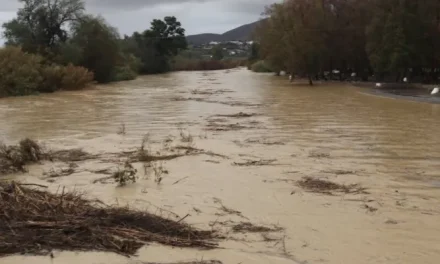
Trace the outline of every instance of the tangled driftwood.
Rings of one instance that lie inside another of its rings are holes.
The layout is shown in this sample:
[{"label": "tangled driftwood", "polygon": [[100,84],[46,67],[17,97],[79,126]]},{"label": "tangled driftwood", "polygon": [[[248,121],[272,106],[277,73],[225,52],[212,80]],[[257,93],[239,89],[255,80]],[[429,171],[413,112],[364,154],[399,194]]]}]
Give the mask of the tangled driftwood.
[{"label": "tangled driftwood", "polygon": [[104,205],[98,201],[88,200],[76,193],[63,193],[54,194],[38,189],[26,187],[16,183],[0,183],[0,256],[19,253],[40,254],[46,254],[54,249],[61,250],[90,251],[108,251],[126,255],[132,255],[147,242],[155,242],[167,245],[181,247],[196,247],[208,249],[216,247],[214,232],[197,230],[182,222],[167,219],[148,213],[127,208],[111,207]]}]

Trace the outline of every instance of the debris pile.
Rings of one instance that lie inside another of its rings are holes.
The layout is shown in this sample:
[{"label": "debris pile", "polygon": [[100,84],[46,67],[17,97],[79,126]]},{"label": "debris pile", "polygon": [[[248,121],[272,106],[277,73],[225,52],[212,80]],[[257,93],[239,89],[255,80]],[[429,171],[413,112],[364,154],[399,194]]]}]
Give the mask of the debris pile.
[{"label": "debris pile", "polygon": [[3,174],[15,172],[26,172],[25,166],[28,164],[34,163],[44,159],[49,159],[48,155],[44,153],[43,148],[36,142],[30,139],[22,139],[17,146],[8,146],[0,142],[0,174]]},{"label": "debris pile", "polygon": [[54,194],[21,184],[12,182],[12,183],[0,183],[0,256],[19,253],[30,254],[48,254],[52,250],[89,251],[104,251],[127,255],[133,255],[141,247],[148,242],[155,242],[166,245],[180,247],[195,247],[207,249],[215,248],[217,244],[213,241],[216,237],[213,231],[203,231],[195,229],[179,220],[178,221],[167,219],[145,212],[125,208],[107,206],[98,201],[88,200],[78,193],[60,193]]}]

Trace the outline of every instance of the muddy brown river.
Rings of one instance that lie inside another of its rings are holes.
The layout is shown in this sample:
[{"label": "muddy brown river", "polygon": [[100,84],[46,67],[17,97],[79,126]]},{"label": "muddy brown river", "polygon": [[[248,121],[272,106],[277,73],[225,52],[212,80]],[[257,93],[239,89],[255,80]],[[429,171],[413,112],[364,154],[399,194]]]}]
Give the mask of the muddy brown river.
[{"label": "muddy brown river", "polygon": [[[95,87],[89,90],[0,99],[0,140],[12,144],[25,137],[34,138],[50,149],[81,148],[102,158],[79,162],[74,174],[62,177],[47,177],[48,172],[62,169],[67,164],[47,163],[30,166],[29,173],[5,176],[20,181],[47,185],[52,192],[63,186],[86,192],[88,196],[100,199],[110,204],[128,205],[168,217],[183,217],[189,214],[185,221],[201,228],[218,228],[228,237],[214,250],[180,249],[151,244],[141,249],[136,257],[129,259],[112,253],[96,253],[54,252],[55,257],[13,256],[0,259],[2,264],[35,263],[116,263],[166,262],[217,259],[226,264],[309,263],[400,263],[440,263],[440,105],[374,96],[362,89],[343,84],[328,84],[311,87],[290,83],[282,78],[237,69],[232,71],[198,72],[181,72],[162,75],[141,77],[134,81]],[[108,154],[137,149],[146,133],[150,150],[160,152],[166,144],[186,144],[218,155],[194,155],[157,163],[153,166],[164,171],[161,183],[157,184],[151,171],[137,164],[139,180],[122,188],[112,182],[94,181],[104,177],[95,171],[120,168],[125,160],[112,161],[103,158]],[[356,183],[367,190],[359,193],[319,193],[307,191],[297,184],[304,177],[312,177],[347,185]],[[280,232],[235,234],[225,226],[228,221],[280,226],[285,229]],[[192,142],[181,142],[180,131],[193,137]],[[250,115],[228,116],[242,112]]]}]

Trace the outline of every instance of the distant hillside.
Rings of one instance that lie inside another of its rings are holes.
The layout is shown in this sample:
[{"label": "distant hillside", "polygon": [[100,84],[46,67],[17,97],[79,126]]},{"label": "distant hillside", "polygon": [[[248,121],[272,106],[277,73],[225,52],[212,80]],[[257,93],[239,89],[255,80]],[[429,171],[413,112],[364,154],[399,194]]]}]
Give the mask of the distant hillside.
[{"label": "distant hillside", "polygon": [[241,26],[226,32],[222,34],[215,34],[209,33],[193,35],[187,36],[187,40],[189,44],[199,45],[207,43],[211,41],[221,42],[238,40],[245,41],[252,39],[252,35],[259,21],[252,23]]}]

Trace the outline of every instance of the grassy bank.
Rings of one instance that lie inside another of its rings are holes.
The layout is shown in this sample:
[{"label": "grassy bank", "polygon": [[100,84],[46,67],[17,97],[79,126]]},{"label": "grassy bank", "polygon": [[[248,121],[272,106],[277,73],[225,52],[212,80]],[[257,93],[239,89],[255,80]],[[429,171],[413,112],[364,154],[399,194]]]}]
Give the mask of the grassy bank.
[{"label": "grassy bank", "polygon": [[65,66],[48,63],[43,57],[38,55],[25,53],[20,48],[12,47],[9,47],[0,49],[0,97],[29,95],[41,93],[54,92],[60,90],[73,90],[82,89],[93,81],[93,73],[82,67],[77,67],[70,64]]}]

